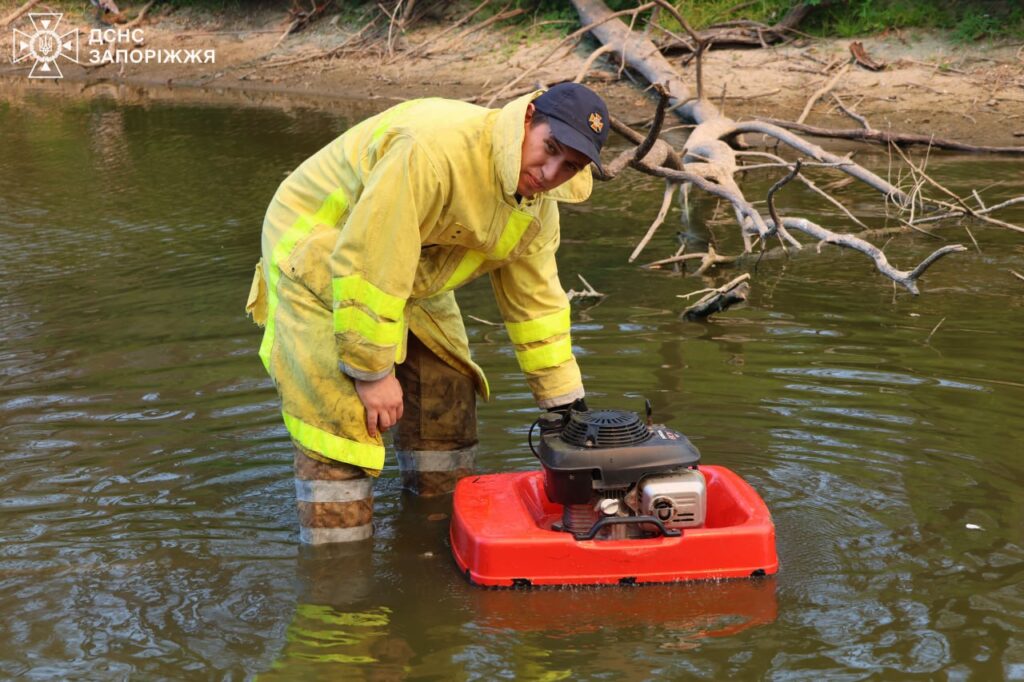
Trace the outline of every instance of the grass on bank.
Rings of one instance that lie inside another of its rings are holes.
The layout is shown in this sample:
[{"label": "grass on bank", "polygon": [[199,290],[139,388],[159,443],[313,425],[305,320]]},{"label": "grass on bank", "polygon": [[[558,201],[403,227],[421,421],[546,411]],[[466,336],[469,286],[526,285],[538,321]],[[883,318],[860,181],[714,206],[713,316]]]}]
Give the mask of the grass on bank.
[{"label": "grass on bank", "polygon": [[[971,42],[983,39],[1024,38],[1024,8],[1019,0],[806,0],[814,8],[807,20],[800,26],[800,30],[815,36],[844,38],[871,34],[897,29],[920,28],[946,31],[957,42]],[[771,24],[780,19],[795,4],[794,0],[755,0],[748,2],[737,0],[678,0],[673,3],[696,29],[727,21],[745,19]],[[547,18],[578,19],[569,2],[557,0],[517,0],[516,5],[538,13]],[[607,5],[617,10],[635,7],[638,3],[631,0],[608,0]],[[681,27],[663,12],[661,22],[665,27],[674,30]]]}]

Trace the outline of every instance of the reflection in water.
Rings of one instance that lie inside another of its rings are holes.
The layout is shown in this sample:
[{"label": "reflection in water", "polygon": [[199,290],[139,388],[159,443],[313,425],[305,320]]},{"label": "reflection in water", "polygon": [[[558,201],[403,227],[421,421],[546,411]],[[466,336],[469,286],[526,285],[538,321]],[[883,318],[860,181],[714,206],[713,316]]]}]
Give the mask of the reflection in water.
[{"label": "reflection in water", "polygon": [[[758,488],[775,517],[781,568],[776,579],[614,589],[490,591],[472,587],[458,574],[446,543],[450,500],[420,500],[400,493],[393,459],[377,484],[376,536],[369,542],[334,549],[298,547],[288,437],[280,423],[277,399],[256,357],[259,333],[241,314],[267,201],[287,171],[346,127],[345,118],[317,112],[160,105],[135,96],[119,105],[106,99],[59,101],[30,96],[0,107],[0,150],[18,150],[0,163],[0,228],[6,248],[0,285],[0,677],[115,678],[575,679],[1024,679],[1024,463],[1020,458],[1024,300],[1007,274],[1023,252],[1015,235],[987,227],[974,231],[983,251],[951,256],[930,270],[919,299],[891,291],[860,257],[830,249],[760,263],[748,306],[706,324],[680,322],[680,294],[705,286],[693,279],[624,263],[662,197],[658,183],[633,175],[600,187],[591,204],[565,207],[560,268],[567,287],[579,272],[608,298],[574,306],[574,336],[592,405],[639,410],[651,398],[656,417],[690,436],[708,463],[729,466]],[[487,370],[497,399],[480,407],[481,468],[489,472],[533,469],[525,433],[537,413],[501,328],[467,319],[476,360]],[[931,156],[929,171],[954,189],[992,184],[985,203],[1024,193],[1018,161]],[[464,313],[498,320],[486,281],[459,292]],[[893,263],[916,263],[934,244],[912,235],[885,247]],[[851,188],[844,196],[873,227],[885,223],[876,198]],[[794,188],[786,206],[811,206],[826,225],[843,219]],[[667,228],[647,248],[653,259],[678,248]],[[715,208],[706,202],[694,207],[695,234]],[[764,175],[750,191],[762,194],[775,178]]]},{"label": "reflection in water", "polygon": [[597,633],[610,628],[619,629],[642,624],[662,648],[696,648],[704,637],[729,637],[752,627],[772,623],[777,615],[776,584],[773,578],[755,580],[735,580],[621,588],[540,589],[532,590],[479,589],[474,591],[470,602],[481,626],[531,632],[543,631],[550,635],[565,634]]},{"label": "reflection in water", "polygon": [[411,648],[391,631],[391,607],[373,604],[373,592],[375,579],[372,540],[348,545],[301,547],[298,558],[296,606],[284,636],[284,646],[269,670],[260,679],[308,679],[339,664],[345,666],[347,679],[399,679],[409,671],[408,664],[413,654]]},{"label": "reflection in water", "polygon": [[103,179],[108,182],[107,192],[117,192],[120,179],[132,173],[129,142],[125,133],[124,110],[119,109],[95,111],[91,114],[86,138],[90,144],[90,152],[95,160],[93,165]]}]

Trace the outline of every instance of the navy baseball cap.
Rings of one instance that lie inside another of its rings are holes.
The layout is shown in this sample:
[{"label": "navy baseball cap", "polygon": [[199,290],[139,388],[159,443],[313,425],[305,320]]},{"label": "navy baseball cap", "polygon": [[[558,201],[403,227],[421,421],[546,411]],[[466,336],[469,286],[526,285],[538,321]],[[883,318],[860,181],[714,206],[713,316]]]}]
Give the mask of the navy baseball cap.
[{"label": "navy baseball cap", "polygon": [[554,138],[559,142],[584,154],[603,172],[600,160],[600,150],[608,137],[610,129],[610,119],[607,108],[602,98],[585,86],[575,83],[561,83],[552,87],[533,101],[536,110],[546,115]]}]

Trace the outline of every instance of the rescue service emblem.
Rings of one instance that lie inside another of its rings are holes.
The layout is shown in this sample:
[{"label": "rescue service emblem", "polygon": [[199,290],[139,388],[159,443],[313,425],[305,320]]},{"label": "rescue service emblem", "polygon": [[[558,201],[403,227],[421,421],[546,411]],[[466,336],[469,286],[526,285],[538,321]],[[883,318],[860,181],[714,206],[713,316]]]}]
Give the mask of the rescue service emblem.
[{"label": "rescue service emblem", "polygon": [[589,124],[591,129],[598,133],[600,133],[603,128],[604,124],[602,118],[600,114],[594,111],[589,117]]}]

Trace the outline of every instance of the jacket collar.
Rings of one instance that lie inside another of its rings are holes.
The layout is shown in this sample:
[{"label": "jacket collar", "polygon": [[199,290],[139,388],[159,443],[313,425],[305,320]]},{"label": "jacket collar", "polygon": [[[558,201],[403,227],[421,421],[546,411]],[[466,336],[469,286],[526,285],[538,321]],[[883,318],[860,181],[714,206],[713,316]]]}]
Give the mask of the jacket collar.
[{"label": "jacket collar", "polygon": [[[521,154],[527,105],[534,99],[544,93],[542,89],[513,100],[499,111],[492,133],[493,154],[496,170],[505,196],[513,196],[517,188],[521,162]],[[590,196],[594,184],[589,164],[565,184],[541,195],[560,202],[577,203],[584,201]]]}]

